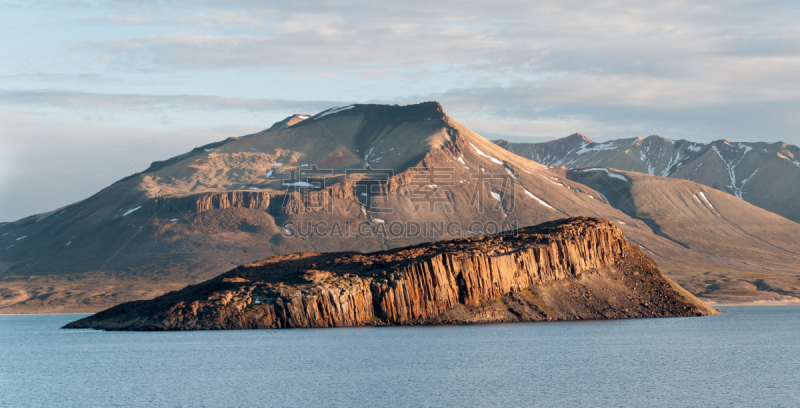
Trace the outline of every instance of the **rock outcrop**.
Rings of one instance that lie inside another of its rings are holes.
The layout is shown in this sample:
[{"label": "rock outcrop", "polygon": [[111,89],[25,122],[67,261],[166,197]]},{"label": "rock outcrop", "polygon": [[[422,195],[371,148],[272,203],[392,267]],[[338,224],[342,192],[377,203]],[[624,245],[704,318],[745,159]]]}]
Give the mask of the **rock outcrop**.
[{"label": "rock outcrop", "polygon": [[128,302],[69,324],[65,328],[93,328],[111,330],[237,329],[379,325],[567,320],[709,315],[717,313],[661,274],[655,264],[637,247],[628,242],[616,226],[607,220],[578,217],[547,223],[510,233],[438,242],[367,254],[355,253],[302,253],[272,257],[260,262],[241,266],[218,277],[151,300]]}]

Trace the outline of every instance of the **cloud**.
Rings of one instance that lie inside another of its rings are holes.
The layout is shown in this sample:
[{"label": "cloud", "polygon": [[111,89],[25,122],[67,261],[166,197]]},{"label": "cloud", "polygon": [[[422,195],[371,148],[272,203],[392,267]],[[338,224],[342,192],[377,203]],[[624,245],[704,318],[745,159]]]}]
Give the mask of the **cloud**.
[{"label": "cloud", "polygon": [[[168,30],[164,34],[107,41],[100,45],[110,52],[120,52],[124,62],[133,54],[142,63],[203,67],[234,67],[258,64],[247,53],[257,56],[258,63],[270,66],[301,66],[320,50],[318,63],[331,67],[357,67],[367,64],[383,67],[415,67],[436,63],[464,66],[478,66],[496,71],[525,71],[536,60],[538,70],[603,73],[635,73],[647,76],[674,76],[707,70],[703,63],[721,56],[728,64],[735,63],[730,57],[769,57],[776,51],[781,55],[797,56],[800,46],[797,39],[791,39],[794,24],[756,25],[746,16],[758,5],[747,3],[738,4],[739,11],[721,19],[719,9],[695,6],[691,3],[672,2],[655,5],[632,2],[602,2],[593,7],[594,1],[558,4],[508,2],[500,4],[405,2],[401,4],[372,2],[361,8],[362,2],[311,2],[303,7],[262,4],[258,2],[210,3],[207,9],[211,15],[193,14],[190,20],[203,21],[198,30],[186,30],[181,9],[158,10],[159,13],[174,13],[181,30]],[[227,27],[225,16],[238,16],[228,9],[246,8],[251,26],[259,28],[225,31],[216,26],[204,31],[205,22],[211,18]],[[781,9],[759,9],[768,18],[789,23],[792,19],[780,15]],[[144,16],[131,16],[132,21]],[[160,15],[155,20],[168,19]]]},{"label": "cloud", "polygon": [[[655,134],[674,139],[685,139],[704,142],[715,140],[785,142],[800,145],[800,120],[795,113],[800,107],[800,98],[775,102],[764,102],[742,95],[717,102],[715,98],[692,100],[692,94],[685,95],[686,101],[679,92],[673,92],[673,99],[665,99],[659,104],[658,94],[630,89],[634,93],[641,92],[644,96],[639,100],[625,94],[622,87],[610,87],[619,90],[619,98],[614,101],[615,93],[603,93],[604,86],[585,87],[583,96],[575,89],[573,98],[552,98],[550,93],[534,87],[484,87],[468,89],[456,89],[428,97],[441,101],[448,113],[485,136],[520,141],[539,138],[555,139],[580,131],[598,141]],[[563,90],[557,94],[573,93],[573,91]],[[486,101],[493,101],[488,107]]]},{"label": "cloud", "polygon": [[216,112],[229,111],[255,112],[262,111],[295,111],[305,113],[313,113],[336,105],[339,101],[304,101],[277,99],[261,99],[237,97],[226,97],[203,95],[166,95],[144,94],[110,94],[69,91],[55,91],[49,92],[45,90],[32,91],[10,90],[0,90],[0,105],[15,106],[33,106],[38,102],[44,108],[72,108],[73,106],[80,111],[85,109],[100,110],[151,111],[155,109],[167,112],[174,111],[195,110]]},{"label": "cloud", "polygon": [[[140,25],[161,26],[165,25],[176,26],[206,28],[210,28],[217,27],[220,23],[233,26],[240,28],[254,28],[264,26],[264,21],[258,18],[234,11],[223,11],[210,15],[204,12],[196,14],[178,17],[170,17],[156,14],[146,15],[137,14],[129,15],[110,15],[83,19],[83,21],[90,24],[117,23],[124,25]],[[156,10],[151,10],[152,14]]]}]

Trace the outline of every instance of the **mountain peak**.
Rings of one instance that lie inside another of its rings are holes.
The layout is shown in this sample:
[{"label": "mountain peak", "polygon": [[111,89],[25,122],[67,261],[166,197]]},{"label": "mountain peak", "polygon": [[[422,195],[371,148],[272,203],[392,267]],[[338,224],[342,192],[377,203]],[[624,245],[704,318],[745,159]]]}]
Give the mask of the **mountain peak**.
[{"label": "mountain peak", "polygon": [[571,142],[579,142],[584,141],[590,143],[595,143],[595,142],[581,133],[580,132],[576,132],[564,138],[563,139],[563,140]]},{"label": "mountain peak", "polygon": [[263,132],[268,132],[286,129],[287,128],[305,120],[312,116],[308,114],[294,114],[286,118],[273,124],[270,128],[267,129]]},{"label": "mountain peak", "polygon": [[444,119],[446,116],[442,107],[437,101],[429,101],[416,104],[406,105],[362,104],[355,104],[344,106],[336,106],[318,113],[310,117],[311,121],[326,120],[336,117],[356,115],[362,115],[365,120],[372,121],[395,122],[405,122],[415,120],[423,120]]},{"label": "mountain peak", "polygon": [[675,142],[671,139],[669,139],[655,134],[647,136],[643,139],[639,138],[641,140],[650,143],[657,142],[662,143],[671,142]]}]

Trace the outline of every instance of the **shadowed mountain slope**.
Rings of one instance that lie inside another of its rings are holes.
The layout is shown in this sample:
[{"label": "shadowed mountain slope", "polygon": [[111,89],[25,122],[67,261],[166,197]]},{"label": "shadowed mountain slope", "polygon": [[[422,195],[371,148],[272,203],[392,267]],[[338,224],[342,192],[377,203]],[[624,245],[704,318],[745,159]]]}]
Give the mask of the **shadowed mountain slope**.
[{"label": "shadowed mountain slope", "polygon": [[620,139],[602,143],[595,143],[581,134],[574,134],[565,138],[543,143],[512,143],[504,141],[496,141],[499,145],[522,156],[546,165],[575,168],[584,167],[604,167],[693,181],[731,194],[755,205],[795,221],[800,222],[800,147],[780,142],[774,143],[736,143],[720,140],[706,144],[680,140],[670,140],[655,135],[644,138]]}]

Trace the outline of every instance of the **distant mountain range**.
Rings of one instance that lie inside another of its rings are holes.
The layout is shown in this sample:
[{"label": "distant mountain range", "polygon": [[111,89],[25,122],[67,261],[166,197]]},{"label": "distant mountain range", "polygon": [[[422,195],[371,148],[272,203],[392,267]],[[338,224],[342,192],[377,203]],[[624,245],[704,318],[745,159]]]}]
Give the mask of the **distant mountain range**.
[{"label": "distant mountain range", "polygon": [[[609,152],[614,144],[594,144],[580,136],[567,138],[565,143],[538,157],[545,165],[538,163],[520,146],[492,143],[446,115],[438,103],[428,102],[411,106],[359,105],[337,107],[312,115],[294,115],[259,133],[214,142],[167,160],[153,163],[147,170],[122,179],[85,200],[57,210],[0,225],[0,312],[91,312],[129,300],[150,298],[215,276],[234,267],[273,256],[298,252],[377,251],[437,240],[475,236],[575,216],[601,217],[615,222],[630,241],[645,249],[665,274],[704,299],[729,302],[800,299],[800,225],[712,187],[693,182],[598,167],[575,170],[553,166],[556,150]],[[741,177],[753,152],[733,164],[736,192],[751,194],[754,188]],[[643,159],[658,174],[685,161],[671,149],[672,164]],[[689,144],[679,151],[717,155],[713,148]],[[794,153],[788,151],[769,166],[793,165]],[[763,163],[753,179],[767,172]],[[730,152],[718,147],[722,158]]]},{"label": "distant mountain range", "polygon": [[706,144],[680,140],[672,140],[653,135],[646,138],[619,139],[597,144],[581,134],[577,133],[561,139],[542,143],[513,143],[501,140],[495,141],[501,146],[519,155],[548,166],[565,166],[570,168],[603,167],[693,181],[726,192],[767,210],[783,216],[796,222],[800,222],[800,147],[780,142],[774,143],[744,143],[721,140]]}]

